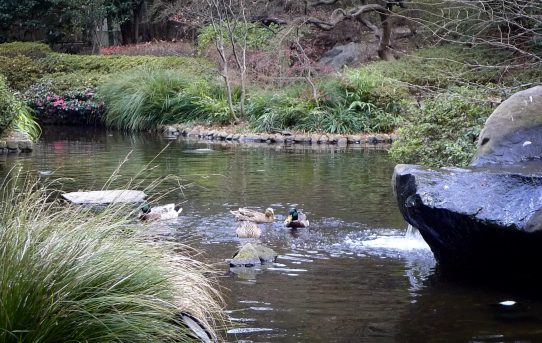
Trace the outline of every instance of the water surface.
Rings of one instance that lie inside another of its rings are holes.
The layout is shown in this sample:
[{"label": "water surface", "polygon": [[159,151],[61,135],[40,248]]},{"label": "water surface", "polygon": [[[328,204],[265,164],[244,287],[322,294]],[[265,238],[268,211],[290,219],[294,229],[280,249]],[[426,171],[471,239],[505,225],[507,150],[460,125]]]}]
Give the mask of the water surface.
[{"label": "water surface", "polygon": [[[182,203],[184,210],[180,218],[148,228],[167,238],[189,237],[190,244],[205,251],[203,258],[217,266],[228,313],[234,324],[224,335],[228,341],[265,342],[542,342],[542,307],[538,297],[455,281],[447,281],[435,273],[433,255],[422,242],[414,237],[405,238],[407,226],[397,209],[390,185],[393,166],[384,150],[299,146],[269,146],[249,147],[231,143],[217,144],[181,139],[170,140],[146,134],[133,135],[89,129],[73,130],[56,126],[47,129],[33,154],[0,155],[0,174],[4,175],[15,165],[30,173],[40,173],[45,177],[65,177],[65,191],[100,189],[122,162],[122,166],[112,185],[123,185],[148,165],[152,168],[139,176],[149,180],[171,175],[179,176],[181,181],[167,180],[151,196],[164,196],[160,201]],[[225,260],[231,257],[242,242],[235,235],[236,222],[229,211],[242,206],[262,210],[270,206],[278,214],[275,223],[262,225],[262,242],[280,253],[276,264],[259,268],[230,270]],[[292,205],[302,209],[310,219],[311,228],[294,232],[284,229],[281,222]],[[506,312],[495,304],[505,300],[514,300],[523,305]]]}]

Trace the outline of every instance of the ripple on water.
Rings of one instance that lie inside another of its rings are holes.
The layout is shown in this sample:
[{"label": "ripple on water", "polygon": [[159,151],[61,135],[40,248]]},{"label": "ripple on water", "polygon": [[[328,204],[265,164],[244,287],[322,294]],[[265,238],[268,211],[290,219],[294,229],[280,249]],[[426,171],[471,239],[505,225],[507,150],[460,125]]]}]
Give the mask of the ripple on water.
[{"label": "ripple on water", "polygon": [[271,332],[274,330],[271,328],[234,328],[236,329],[231,329],[226,332],[229,334],[246,334],[250,333],[267,332]]}]

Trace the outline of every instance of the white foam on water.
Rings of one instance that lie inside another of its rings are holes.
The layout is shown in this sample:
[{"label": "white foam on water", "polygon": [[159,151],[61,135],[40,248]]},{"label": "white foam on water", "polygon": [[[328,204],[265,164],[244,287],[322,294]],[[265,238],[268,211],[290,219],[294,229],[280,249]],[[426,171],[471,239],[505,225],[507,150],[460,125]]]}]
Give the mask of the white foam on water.
[{"label": "white foam on water", "polygon": [[403,251],[422,250],[431,250],[421,236],[418,230],[409,225],[406,234],[403,236],[377,236],[377,238],[368,240],[359,240],[346,237],[345,242],[346,245],[351,248],[364,248],[382,249]]},{"label": "white foam on water", "polygon": [[270,328],[237,328],[235,329],[231,329],[226,332],[229,334],[242,334],[260,332],[270,332],[274,330]]},{"label": "white foam on water", "polygon": [[271,307],[249,307],[249,309],[256,311],[271,311],[274,309]]}]

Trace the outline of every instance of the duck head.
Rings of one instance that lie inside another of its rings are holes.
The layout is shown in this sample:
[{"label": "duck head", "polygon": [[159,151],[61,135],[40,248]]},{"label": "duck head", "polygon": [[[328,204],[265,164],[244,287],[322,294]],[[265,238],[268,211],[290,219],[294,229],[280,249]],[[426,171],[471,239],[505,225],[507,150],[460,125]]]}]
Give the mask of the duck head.
[{"label": "duck head", "polygon": [[140,208],[140,209],[143,214],[147,214],[151,212],[151,207],[148,203],[144,203]]},{"label": "duck head", "polygon": [[264,213],[267,218],[273,218],[274,216],[274,210],[271,208],[267,208]]},{"label": "duck head", "polygon": [[298,215],[297,208],[292,208],[289,210],[289,214],[287,218],[287,222],[292,222],[290,221],[298,220]]}]

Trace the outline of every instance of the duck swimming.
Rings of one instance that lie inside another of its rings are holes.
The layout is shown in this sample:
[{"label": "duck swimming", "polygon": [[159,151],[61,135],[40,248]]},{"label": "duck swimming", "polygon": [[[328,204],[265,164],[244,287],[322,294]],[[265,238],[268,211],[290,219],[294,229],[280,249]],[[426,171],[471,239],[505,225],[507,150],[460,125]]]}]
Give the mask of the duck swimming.
[{"label": "duck swimming", "polygon": [[236,211],[232,210],[230,211],[236,218],[238,220],[243,221],[247,221],[255,223],[272,223],[274,220],[274,212],[272,208],[267,208],[264,213],[249,209],[245,208],[240,208]]},{"label": "duck swimming", "polygon": [[299,228],[305,228],[309,226],[309,222],[306,218],[306,215],[301,212],[296,209],[298,208],[294,208],[290,209],[289,214],[287,218],[284,222],[284,224],[286,227],[294,229]]},{"label": "duck swimming", "polygon": [[145,221],[164,220],[177,218],[182,211],[181,205],[177,205],[173,204],[167,204],[162,206],[152,207],[148,204],[143,205],[140,209],[141,211],[138,216],[138,219]]},{"label": "duck swimming", "polygon": [[242,222],[240,226],[236,229],[236,233],[239,238],[259,238],[261,235],[261,230],[255,223],[251,222]]}]

